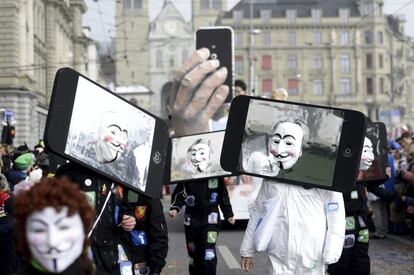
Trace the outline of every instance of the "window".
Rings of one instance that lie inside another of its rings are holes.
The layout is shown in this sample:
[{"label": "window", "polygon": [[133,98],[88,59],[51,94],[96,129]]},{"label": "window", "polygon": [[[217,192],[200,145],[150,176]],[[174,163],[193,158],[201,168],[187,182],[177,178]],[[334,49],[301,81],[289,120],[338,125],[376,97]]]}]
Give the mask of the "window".
[{"label": "window", "polygon": [[368,45],[373,43],[373,33],[370,31],[366,31],[365,34],[365,44],[369,44]]},{"label": "window", "polygon": [[270,24],[271,22],[271,10],[261,10],[260,13],[261,20],[262,24]]},{"label": "window", "polygon": [[161,50],[157,50],[156,53],[156,67],[158,68],[162,68],[163,66],[162,58],[162,54]]},{"label": "window", "polygon": [[319,80],[314,80],[313,83],[313,94],[316,95],[323,95],[323,81],[318,79]]},{"label": "window", "polygon": [[373,14],[373,4],[371,3],[364,3],[363,8],[363,16],[368,17],[368,16],[372,16]]},{"label": "window", "polygon": [[135,0],[134,3],[134,8],[137,9],[142,9],[142,0]]},{"label": "window", "polygon": [[379,31],[377,34],[377,43],[380,45],[384,44],[383,43],[383,32]]},{"label": "window", "polygon": [[273,90],[272,85],[272,79],[263,79],[262,82],[262,91],[265,92],[271,92]]},{"label": "window", "polygon": [[340,9],[339,12],[340,22],[344,24],[350,23],[349,22],[349,16],[350,12],[349,9]]},{"label": "window", "polygon": [[263,55],[262,58],[262,70],[271,70],[272,68],[272,60],[270,55]]},{"label": "window", "polygon": [[379,54],[378,59],[378,65],[380,69],[383,69],[384,67],[384,59],[383,54]]},{"label": "window", "polygon": [[350,79],[343,78],[343,80],[342,78],[340,82],[341,84],[341,91],[342,95],[349,95],[351,92],[351,88]]},{"label": "window", "polygon": [[297,95],[299,92],[299,81],[296,79],[288,79],[288,86],[287,84],[288,90],[288,94],[291,95]]},{"label": "window", "polygon": [[322,12],[320,9],[312,9],[311,13],[312,19],[313,22],[315,23],[319,23],[321,22]]},{"label": "window", "polygon": [[372,54],[366,54],[366,69],[372,69],[373,67],[373,65]]},{"label": "window", "polygon": [[322,56],[318,55],[316,55],[315,57],[314,55],[313,62],[313,68],[316,69],[320,69],[318,70],[322,69],[323,65],[322,62],[323,64],[323,60]]},{"label": "window", "polygon": [[170,66],[170,67],[174,67],[175,65],[175,60],[173,56],[170,56],[169,62]]},{"label": "window", "polygon": [[239,75],[242,75],[244,70],[243,56],[235,56],[235,73]]},{"label": "window", "polygon": [[296,46],[296,33],[294,32],[289,32],[288,35],[288,42],[289,46]]},{"label": "window", "polygon": [[212,0],[212,8],[215,10],[221,10],[222,3],[221,2],[223,1],[219,0]]},{"label": "window", "polygon": [[296,23],[296,19],[297,11],[295,10],[286,10],[286,16],[289,24],[293,24]]},{"label": "window", "polygon": [[182,52],[182,63],[184,63],[184,62],[188,57],[188,50],[187,49],[183,49]]},{"label": "window", "polygon": [[316,45],[320,45],[322,42],[322,32],[314,32],[314,44]]},{"label": "window", "polygon": [[366,78],[366,85],[367,93],[368,95],[372,95],[373,93],[373,79],[371,78]]},{"label": "window", "polygon": [[340,34],[340,45],[345,46],[347,46],[349,43],[349,32],[347,31],[342,31]]},{"label": "window", "polygon": [[241,24],[243,19],[243,10],[235,10],[234,12],[233,10],[233,15],[234,23],[237,24]]},{"label": "window", "polygon": [[131,9],[131,0],[123,0],[123,9],[126,10]]},{"label": "window", "polygon": [[271,33],[269,32],[262,32],[262,42],[263,46],[270,46],[271,44]]},{"label": "window", "polygon": [[385,93],[385,89],[384,78],[381,77],[379,80],[380,81],[379,86],[380,93],[383,94]]},{"label": "window", "polygon": [[350,59],[349,55],[342,55],[340,59],[341,74],[342,73],[350,73]]},{"label": "window", "polygon": [[239,32],[235,33],[235,47],[243,47],[243,34],[242,32]]},{"label": "window", "polygon": [[288,58],[288,69],[291,70],[296,70],[297,66],[297,57],[294,55],[289,55]]},{"label": "window", "polygon": [[200,0],[200,9],[209,9],[210,7],[210,0]]}]

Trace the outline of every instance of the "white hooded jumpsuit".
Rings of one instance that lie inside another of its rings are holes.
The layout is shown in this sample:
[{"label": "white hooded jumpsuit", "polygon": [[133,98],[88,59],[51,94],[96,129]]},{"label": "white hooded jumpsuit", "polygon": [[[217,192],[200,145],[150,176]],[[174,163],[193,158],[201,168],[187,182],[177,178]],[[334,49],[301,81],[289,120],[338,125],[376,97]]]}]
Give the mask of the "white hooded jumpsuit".
[{"label": "white hooded jumpsuit", "polygon": [[[301,186],[280,183],[268,180],[264,180],[256,200],[251,208],[250,218],[240,249],[241,256],[252,257],[256,250],[267,252],[269,259],[269,270],[267,274],[325,274],[326,265],[337,262],[341,255],[344,241],[345,227],[345,214],[343,198],[341,193],[314,188],[306,189]],[[260,244],[268,235],[269,242],[264,241],[266,245]],[[271,204],[273,211],[266,211]],[[267,220],[263,215],[268,212]],[[269,212],[271,217],[269,220]]]}]

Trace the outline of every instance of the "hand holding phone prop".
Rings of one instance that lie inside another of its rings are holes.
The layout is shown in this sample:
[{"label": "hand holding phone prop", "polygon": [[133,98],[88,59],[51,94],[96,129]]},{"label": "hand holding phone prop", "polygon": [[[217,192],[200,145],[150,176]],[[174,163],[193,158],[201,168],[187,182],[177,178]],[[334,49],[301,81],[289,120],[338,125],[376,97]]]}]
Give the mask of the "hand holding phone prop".
[{"label": "hand holding phone prop", "polygon": [[176,182],[191,181],[210,178],[220,176],[227,176],[231,174],[223,169],[219,164],[220,156],[224,135],[224,131],[214,132],[187,136],[171,138],[171,144],[172,148],[171,155],[171,167],[170,182]]},{"label": "hand holding phone prop", "polygon": [[380,122],[376,122],[374,123],[368,123],[362,151],[361,156],[358,176],[357,180],[360,181],[366,182],[382,180],[386,179],[386,168],[388,167],[387,146],[387,137],[386,128],[384,124]]},{"label": "hand holding phone prop", "polygon": [[56,154],[93,170],[119,183],[151,197],[158,197],[163,180],[166,156],[168,148],[168,132],[167,127],[161,119],[133,105],[78,73],[68,68],[58,70],[56,75],[45,132],[45,142],[49,149]]},{"label": "hand holding phone prop", "polygon": [[346,191],[351,189],[357,175],[360,156],[364,138],[365,124],[365,117],[362,113],[350,110],[280,101],[244,96],[240,96],[233,100],[231,107],[220,161],[223,168],[234,173],[242,173],[276,180],[282,182],[337,191]]}]

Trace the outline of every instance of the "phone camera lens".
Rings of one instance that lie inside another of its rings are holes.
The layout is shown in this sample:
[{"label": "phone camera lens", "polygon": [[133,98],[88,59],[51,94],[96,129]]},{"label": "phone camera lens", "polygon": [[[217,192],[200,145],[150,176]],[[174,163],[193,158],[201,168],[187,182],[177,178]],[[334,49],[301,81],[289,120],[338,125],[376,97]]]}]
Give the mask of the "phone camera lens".
[{"label": "phone camera lens", "polygon": [[345,157],[349,157],[348,158],[352,156],[352,149],[350,147],[346,147],[343,152],[343,154]]},{"label": "phone camera lens", "polygon": [[214,53],[212,54],[211,55],[211,59],[214,59],[212,60],[217,59],[217,55],[218,54]]}]

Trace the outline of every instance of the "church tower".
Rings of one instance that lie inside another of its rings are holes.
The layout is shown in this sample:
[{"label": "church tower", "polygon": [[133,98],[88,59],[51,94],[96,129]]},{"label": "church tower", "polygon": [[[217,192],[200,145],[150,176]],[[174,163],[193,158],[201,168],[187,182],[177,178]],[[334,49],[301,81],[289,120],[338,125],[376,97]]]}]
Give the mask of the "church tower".
[{"label": "church tower", "polygon": [[194,31],[201,27],[210,26],[214,26],[218,18],[221,14],[227,10],[227,0],[192,0],[192,19]]},{"label": "church tower", "polygon": [[116,86],[133,86],[140,85],[149,86],[149,55],[148,42],[149,20],[149,13],[148,0],[122,0],[116,2],[116,16],[115,20],[116,28],[116,51],[115,55],[116,65]]}]

